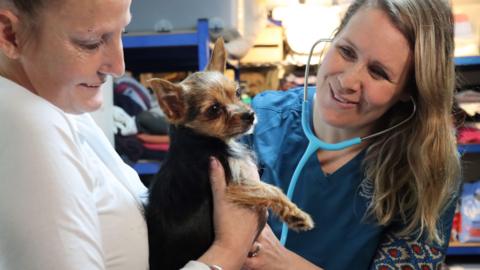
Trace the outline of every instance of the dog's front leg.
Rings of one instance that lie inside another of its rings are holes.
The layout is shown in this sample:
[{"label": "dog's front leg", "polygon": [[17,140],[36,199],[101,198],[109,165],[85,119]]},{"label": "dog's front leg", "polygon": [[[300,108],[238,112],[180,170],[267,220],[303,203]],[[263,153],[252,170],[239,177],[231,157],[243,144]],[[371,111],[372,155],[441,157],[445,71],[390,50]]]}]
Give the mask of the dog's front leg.
[{"label": "dog's front leg", "polygon": [[227,188],[227,197],[232,201],[243,206],[263,209],[268,208],[283,221],[287,223],[290,228],[297,231],[312,229],[314,225],[311,217],[300,209],[292,202],[288,198],[280,189],[272,185],[261,182],[243,181],[240,183],[231,183]]}]

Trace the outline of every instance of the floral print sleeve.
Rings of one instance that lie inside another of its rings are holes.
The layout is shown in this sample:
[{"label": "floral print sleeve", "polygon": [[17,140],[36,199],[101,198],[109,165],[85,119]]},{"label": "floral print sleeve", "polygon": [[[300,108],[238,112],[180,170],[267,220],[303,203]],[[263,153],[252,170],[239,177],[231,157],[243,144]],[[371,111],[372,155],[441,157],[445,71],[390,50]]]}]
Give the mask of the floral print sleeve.
[{"label": "floral print sleeve", "polygon": [[400,238],[391,233],[387,233],[379,247],[372,263],[371,269],[380,270],[400,269],[403,270],[427,270],[440,269],[445,257],[446,249],[432,246],[412,238]]},{"label": "floral print sleeve", "polygon": [[441,235],[445,241],[441,244],[432,243],[426,241],[424,236],[418,237],[415,235],[405,237],[401,237],[394,233],[400,225],[398,224],[390,226],[386,231],[378,247],[370,268],[372,270],[388,270],[392,269],[411,270],[435,270],[440,269],[445,258],[446,253],[450,236],[451,228],[457,202],[457,198],[451,200],[451,202],[438,220],[437,226]]}]

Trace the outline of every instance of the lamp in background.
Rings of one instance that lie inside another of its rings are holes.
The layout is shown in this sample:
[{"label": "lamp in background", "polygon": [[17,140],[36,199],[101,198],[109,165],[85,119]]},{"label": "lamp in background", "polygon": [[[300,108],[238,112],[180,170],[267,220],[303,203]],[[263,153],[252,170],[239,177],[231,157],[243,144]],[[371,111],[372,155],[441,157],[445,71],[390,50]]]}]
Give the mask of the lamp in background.
[{"label": "lamp in background", "polygon": [[[284,30],[286,41],[296,57],[295,61],[299,64],[306,64],[307,56],[313,43],[320,38],[331,38],[335,30],[340,23],[341,14],[344,9],[344,5],[333,5],[331,0],[327,1],[307,1],[302,4],[297,1],[290,1],[290,5],[280,6],[273,9],[272,16],[275,20],[281,20]],[[316,56],[312,61],[318,61],[320,51],[322,50],[322,45],[314,51]]]}]

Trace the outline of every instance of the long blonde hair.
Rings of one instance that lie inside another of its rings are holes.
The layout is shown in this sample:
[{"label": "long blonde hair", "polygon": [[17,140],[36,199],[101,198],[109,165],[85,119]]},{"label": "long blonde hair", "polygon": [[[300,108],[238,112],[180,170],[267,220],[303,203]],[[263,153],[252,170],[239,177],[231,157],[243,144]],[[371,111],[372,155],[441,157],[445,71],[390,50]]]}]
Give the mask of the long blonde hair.
[{"label": "long blonde hair", "polygon": [[[366,178],[373,187],[372,201],[368,211],[380,225],[386,225],[398,220],[407,225],[399,231],[399,235],[409,235],[413,233],[426,233],[428,240],[443,243],[442,234],[437,227],[437,221],[458,190],[460,168],[451,116],[455,84],[455,75],[453,59],[454,44],[453,39],[453,17],[448,3],[443,0],[356,0],[349,8],[336,34],[340,33],[355,13],[362,8],[378,8],[387,14],[392,22],[407,39],[413,52],[413,67],[405,90],[411,94],[417,105],[417,112],[411,121],[385,136],[381,136],[368,146],[365,160]],[[395,105],[378,121],[381,125],[376,126],[379,130],[399,122],[407,117],[413,108],[408,103],[400,102]]]}]

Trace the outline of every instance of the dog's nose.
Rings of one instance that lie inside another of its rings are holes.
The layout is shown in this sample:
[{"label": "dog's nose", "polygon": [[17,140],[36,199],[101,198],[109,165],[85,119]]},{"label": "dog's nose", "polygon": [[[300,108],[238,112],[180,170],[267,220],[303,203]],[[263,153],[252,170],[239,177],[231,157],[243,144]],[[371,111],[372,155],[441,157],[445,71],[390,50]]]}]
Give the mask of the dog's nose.
[{"label": "dog's nose", "polygon": [[252,122],[254,121],[255,117],[255,113],[253,112],[246,112],[241,115],[241,119],[245,121]]}]

